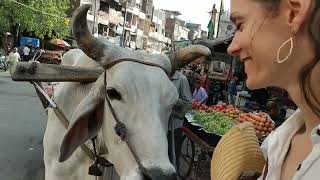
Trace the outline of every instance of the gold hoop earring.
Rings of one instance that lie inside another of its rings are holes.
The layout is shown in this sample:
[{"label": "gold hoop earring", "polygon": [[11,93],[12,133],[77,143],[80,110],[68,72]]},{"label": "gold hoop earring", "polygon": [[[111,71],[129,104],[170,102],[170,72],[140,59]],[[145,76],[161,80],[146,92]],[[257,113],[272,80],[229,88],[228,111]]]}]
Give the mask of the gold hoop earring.
[{"label": "gold hoop earring", "polygon": [[[289,59],[290,55],[292,54],[293,46],[293,37],[290,38],[282,44],[279,48],[277,52],[277,62],[280,64],[284,62]],[[280,52],[283,47],[288,43],[290,42],[290,49],[288,55],[284,58],[280,60]]]}]

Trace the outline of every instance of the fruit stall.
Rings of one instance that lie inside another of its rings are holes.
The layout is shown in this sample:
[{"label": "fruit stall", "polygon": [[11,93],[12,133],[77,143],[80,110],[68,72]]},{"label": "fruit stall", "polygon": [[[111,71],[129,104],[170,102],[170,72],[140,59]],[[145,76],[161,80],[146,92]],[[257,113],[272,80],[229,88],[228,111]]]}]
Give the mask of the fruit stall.
[{"label": "fruit stall", "polygon": [[189,113],[187,118],[192,124],[197,125],[202,127],[202,129],[209,133],[215,133],[222,136],[225,132],[229,130],[233,125],[245,122],[251,122],[254,127],[255,127],[257,136],[260,138],[264,137],[270,134],[275,128],[275,124],[274,122],[267,113],[261,112],[250,113],[246,113],[237,108],[230,105],[223,104],[219,105],[209,106],[204,105],[194,101],[193,105],[193,112]]},{"label": "fruit stall", "polygon": [[[184,137],[183,146],[184,146],[179,159],[178,168],[183,161],[183,167],[189,167],[189,171],[185,171],[178,169],[178,172],[181,177],[185,178],[189,177],[191,170],[195,179],[206,179],[201,176],[206,173],[203,167],[210,167],[210,163],[213,151],[221,138],[227,132],[235,125],[246,122],[250,122],[255,129],[257,137],[259,138],[260,142],[275,129],[275,125],[269,115],[263,112],[250,113],[246,113],[237,108],[230,105],[223,104],[219,105],[209,106],[194,102],[192,111],[186,114],[186,120],[182,129],[184,133]],[[196,147],[200,148],[200,150],[196,151]]]}]

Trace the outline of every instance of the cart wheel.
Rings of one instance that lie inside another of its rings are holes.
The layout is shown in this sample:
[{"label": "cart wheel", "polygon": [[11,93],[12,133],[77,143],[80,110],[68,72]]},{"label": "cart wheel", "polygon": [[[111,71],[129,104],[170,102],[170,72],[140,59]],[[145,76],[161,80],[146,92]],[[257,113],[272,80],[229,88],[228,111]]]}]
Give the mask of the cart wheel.
[{"label": "cart wheel", "polygon": [[185,135],[183,137],[182,144],[181,153],[179,158],[177,162],[177,166],[178,176],[182,179],[188,178],[191,173],[193,166],[195,154],[195,146],[194,142]]}]

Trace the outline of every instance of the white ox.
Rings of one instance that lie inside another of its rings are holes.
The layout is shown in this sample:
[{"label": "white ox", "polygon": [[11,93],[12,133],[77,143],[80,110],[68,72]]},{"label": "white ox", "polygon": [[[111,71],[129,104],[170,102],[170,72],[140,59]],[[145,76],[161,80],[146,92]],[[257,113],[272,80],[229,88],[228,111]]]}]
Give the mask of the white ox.
[{"label": "white ox", "polygon": [[128,140],[132,145],[137,157],[144,169],[148,171],[147,175],[141,171],[134,157],[126,144],[114,132],[115,121],[105,100],[105,86],[103,73],[94,83],[83,84],[79,83],[61,83],[55,90],[54,99],[71,123],[67,131],[62,125],[54,112],[50,109],[44,141],[45,180],[94,180],[95,177],[88,175],[88,169],[93,163],[79,147],[93,137],[97,136],[97,147],[100,154],[114,164],[116,170],[120,176],[121,180],[140,180],[144,179],[161,180],[168,180],[175,179],[175,169],[168,159],[167,127],[172,108],[178,99],[178,94],[177,90],[163,69],[134,62],[121,62],[108,69],[106,67],[116,59],[128,57],[157,64],[169,72],[185,65],[197,57],[210,55],[210,51],[206,48],[201,46],[194,46],[183,50],[171,56],[171,61],[167,56],[153,55],[117,47],[91,35],[87,27],[86,16],[89,6],[82,6],[75,11],[72,24],[73,33],[80,49],[72,50],[65,54],[62,63],[66,65],[90,67],[102,65],[107,71],[107,94],[113,106],[120,121],[126,126],[128,133]]}]

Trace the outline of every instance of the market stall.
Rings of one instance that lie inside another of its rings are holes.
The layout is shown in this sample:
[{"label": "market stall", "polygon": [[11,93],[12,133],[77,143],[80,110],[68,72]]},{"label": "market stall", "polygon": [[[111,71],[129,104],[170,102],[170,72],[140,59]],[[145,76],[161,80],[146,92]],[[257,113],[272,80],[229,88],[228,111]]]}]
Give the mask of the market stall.
[{"label": "market stall", "polygon": [[[238,124],[246,122],[251,122],[261,143],[275,128],[275,124],[268,114],[261,112],[247,113],[233,106],[224,104],[211,106],[207,106],[196,102],[194,102],[192,111],[186,114],[186,120],[182,129],[185,135],[183,144],[187,147],[182,150],[178,166],[178,172],[181,177],[185,178],[189,176],[192,169],[196,180],[197,179],[201,179],[203,174],[205,174],[203,166],[206,162],[210,162],[210,158],[211,158],[215,148],[222,137],[225,134],[233,127]],[[187,170],[179,167],[184,162],[184,167],[188,167]],[[196,147],[201,149],[196,153]]]}]

